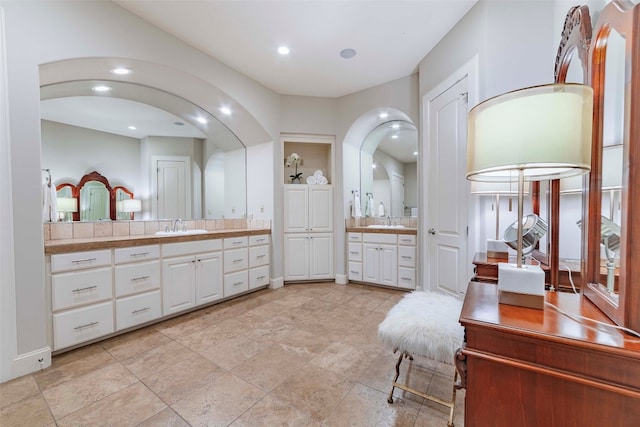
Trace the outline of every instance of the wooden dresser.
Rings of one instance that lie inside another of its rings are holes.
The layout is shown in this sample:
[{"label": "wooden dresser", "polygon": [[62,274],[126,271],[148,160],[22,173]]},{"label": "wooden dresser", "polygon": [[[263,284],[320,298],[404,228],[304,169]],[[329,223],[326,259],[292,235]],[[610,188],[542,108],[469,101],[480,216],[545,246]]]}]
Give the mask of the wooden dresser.
[{"label": "wooden dresser", "polygon": [[[496,285],[488,283],[470,282],[459,321],[465,328],[466,343],[462,353],[466,359],[466,382],[465,425],[476,427],[525,426],[628,427],[640,425],[640,339],[609,327],[599,326],[585,320],[575,321],[546,304],[543,311],[498,303]],[[545,301],[572,315],[580,315],[606,323],[612,324],[594,305],[580,295],[568,293],[546,292]]]}]

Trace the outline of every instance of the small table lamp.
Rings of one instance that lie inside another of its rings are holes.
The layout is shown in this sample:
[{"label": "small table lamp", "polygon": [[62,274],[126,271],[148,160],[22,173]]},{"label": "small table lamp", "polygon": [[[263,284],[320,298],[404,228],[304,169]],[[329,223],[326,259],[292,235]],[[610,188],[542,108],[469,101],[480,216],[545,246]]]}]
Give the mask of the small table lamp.
[{"label": "small table lamp", "polygon": [[[504,240],[500,238],[500,196],[512,196],[517,195],[517,183],[505,182],[486,182],[472,181],[470,194],[484,196],[495,196],[495,239],[487,239],[486,246],[486,253],[488,258],[500,259],[504,259],[508,260],[508,247]],[[529,184],[527,181],[525,184],[524,195],[529,194]],[[511,200],[509,200],[509,211],[511,211]]]},{"label": "small table lamp", "polygon": [[78,202],[77,198],[69,197],[58,197],[56,203],[56,208],[59,214],[59,221],[69,221],[68,217],[68,213],[73,213],[78,211]]},{"label": "small table lamp", "polygon": [[141,200],[137,199],[125,199],[117,202],[117,208],[118,212],[123,212],[131,214],[131,219],[133,219],[133,213],[141,211]]},{"label": "small table lamp", "polygon": [[467,155],[467,179],[472,181],[509,182],[514,171],[518,174],[518,223],[517,264],[498,263],[498,280],[499,302],[541,309],[544,305],[545,275],[540,267],[522,264],[523,197],[525,181],[557,179],[581,174],[590,171],[593,104],[593,89],[587,86],[576,84],[552,84],[521,89],[491,98],[475,106],[469,113]]}]

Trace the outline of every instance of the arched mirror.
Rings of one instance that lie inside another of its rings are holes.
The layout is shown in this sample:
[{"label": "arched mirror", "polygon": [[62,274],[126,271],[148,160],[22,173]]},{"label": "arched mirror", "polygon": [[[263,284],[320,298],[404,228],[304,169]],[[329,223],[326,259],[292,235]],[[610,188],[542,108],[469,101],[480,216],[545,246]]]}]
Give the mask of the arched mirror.
[{"label": "arched mirror", "polygon": [[115,219],[120,220],[134,220],[135,216],[135,213],[141,211],[141,203],[135,199],[133,193],[123,186],[115,186],[113,189],[112,199],[115,203],[116,208]]},{"label": "arched mirror", "polygon": [[636,216],[640,208],[640,97],[640,64],[638,60],[640,49],[640,7],[626,1],[614,0],[603,9],[594,28],[594,37],[590,52],[591,82],[594,89],[594,120],[591,175],[589,182],[589,199],[583,217],[587,224],[587,232],[585,245],[586,259],[584,294],[617,324],[636,330],[640,330],[640,288],[636,280],[640,275],[640,263],[631,258],[640,250],[640,225]]},{"label": "arched mirror", "polygon": [[68,183],[61,183],[56,186],[56,191],[58,219],[60,221],[70,221],[79,220],[78,205],[79,207],[78,198],[78,191],[75,185]]},{"label": "arched mirror", "polygon": [[107,219],[111,219],[111,195],[112,189],[107,179],[97,172],[92,172],[82,177],[78,185],[80,221],[98,221]]},{"label": "arched mirror", "polygon": [[366,136],[360,151],[361,193],[362,215],[368,217],[388,216],[392,217],[417,216],[417,134],[416,127],[408,121],[395,120],[380,124]]},{"label": "arched mirror", "polygon": [[[42,163],[55,172],[56,176],[81,176],[88,170],[98,170],[114,184],[122,184],[140,200],[140,212],[135,214],[135,219],[150,219],[179,218],[186,219],[215,218],[243,218],[246,214],[246,151],[244,146],[232,132],[210,113],[182,98],[155,88],[132,83],[100,80],[79,80],[41,86]],[[113,200],[115,205],[120,197],[124,198],[127,193],[115,193]],[[118,218],[132,218],[132,214],[123,212]],[[100,217],[96,212],[91,218]]]}]

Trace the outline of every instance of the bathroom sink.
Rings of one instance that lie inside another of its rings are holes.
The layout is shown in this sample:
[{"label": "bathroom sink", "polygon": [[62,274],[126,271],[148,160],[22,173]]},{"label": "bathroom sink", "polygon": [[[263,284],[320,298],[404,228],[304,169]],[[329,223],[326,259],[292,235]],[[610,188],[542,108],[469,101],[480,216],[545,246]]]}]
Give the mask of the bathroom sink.
[{"label": "bathroom sink", "polygon": [[368,225],[367,229],[368,228],[389,229],[401,229],[406,227],[403,225]]},{"label": "bathroom sink", "polygon": [[155,233],[155,235],[160,236],[181,236],[207,233],[209,231],[202,229],[192,229],[194,230],[176,231],[159,231]]}]

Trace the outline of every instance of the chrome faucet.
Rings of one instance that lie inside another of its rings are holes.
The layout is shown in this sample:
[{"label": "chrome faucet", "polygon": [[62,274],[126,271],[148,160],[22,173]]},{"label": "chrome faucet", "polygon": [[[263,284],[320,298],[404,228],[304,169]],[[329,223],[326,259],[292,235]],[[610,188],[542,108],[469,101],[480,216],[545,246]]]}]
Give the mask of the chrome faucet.
[{"label": "chrome faucet", "polygon": [[178,218],[174,221],[173,228],[173,232],[177,232],[177,225],[179,224],[183,225],[183,220],[179,218]]}]

